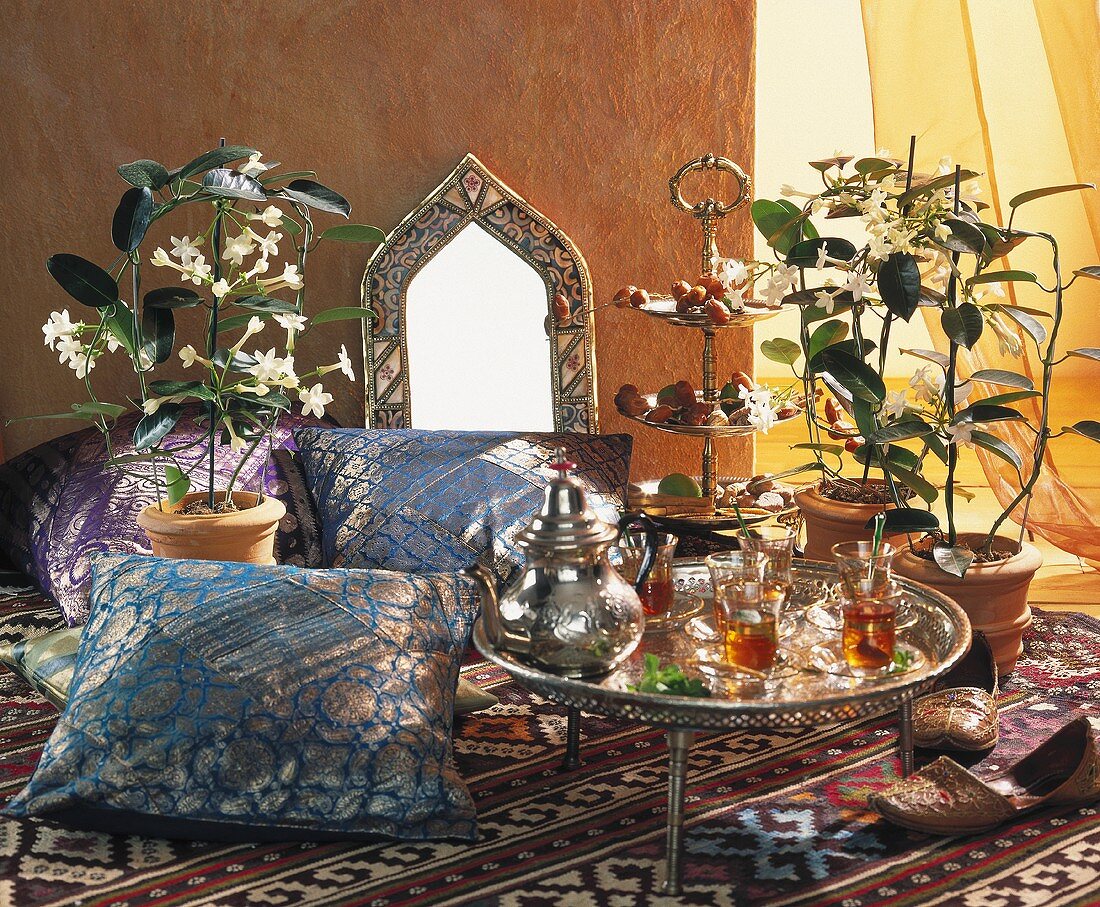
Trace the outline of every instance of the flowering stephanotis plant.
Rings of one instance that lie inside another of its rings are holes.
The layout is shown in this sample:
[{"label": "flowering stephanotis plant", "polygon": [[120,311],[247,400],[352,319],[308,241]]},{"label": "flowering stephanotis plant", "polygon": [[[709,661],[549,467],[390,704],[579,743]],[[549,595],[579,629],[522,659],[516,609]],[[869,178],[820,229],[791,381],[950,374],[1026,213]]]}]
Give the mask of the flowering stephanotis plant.
[{"label": "flowering stephanotis plant", "polygon": [[[1100,424],[1086,419],[1053,433],[1048,424],[1048,398],[1053,367],[1070,355],[1100,360],[1100,349],[1079,349],[1059,355],[1055,347],[1065,291],[1077,277],[1100,278],[1100,267],[1083,268],[1068,282],[1063,281],[1056,240],[1048,234],[1013,228],[1017,208],[1031,200],[1064,191],[1093,187],[1085,183],[1022,192],[1009,202],[1012,213],[1006,228],[983,222],[973,173],[943,159],[936,174],[913,174],[911,151],[909,167],[883,154],[858,160],[843,155],[812,163],[825,187],[815,194],[784,187],[783,195],[807,200],[800,210],[787,201],[757,200],[752,218],[780,260],[798,271],[798,288],[785,294],[781,303],[800,307],[800,342],[777,337],[760,345],[766,358],[789,365],[805,385],[809,442],[797,446],[813,450],[816,462],[800,469],[820,469],[825,493],[834,485],[854,483],[840,472],[846,450],[862,465],[862,486],[872,466],[882,474],[887,497],[896,507],[886,514],[886,531],[927,533],[921,550],[944,570],[961,577],[975,558],[993,561],[996,532],[1011,514],[1026,524],[1026,506],[1041,472],[1047,442],[1061,433],[1074,433],[1100,441]],[[1014,466],[1020,490],[976,547],[959,543],[954,500],[964,493],[954,480],[960,448],[978,447]],[[889,393],[882,378],[894,320],[908,321],[920,307],[937,308],[948,351],[902,350],[921,361],[906,389]],[[1004,369],[979,369],[965,375],[958,352],[973,349],[989,327],[1003,356],[1022,357],[1027,340],[1034,342],[1043,370],[1039,386],[1024,374]],[[1036,274],[996,264],[1027,240],[1048,242],[1054,254],[1047,286]],[[842,237],[820,237],[811,218],[859,217],[868,238],[862,249]],[[1009,303],[1004,284],[1029,283],[1054,297],[1053,313]],[[923,475],[929,454],[947,467],[943,489],[947,524],[915,502],[934,504],[942,490]],[[1035,442],[1022,453],[998,426],[1024,423]],[[1039,404],[1039,419],[1030,421],[1013,404],[1034,397]],[[1040,319],[1053,319],[1048,329]]]},{"label": "flowering stephanotis plant", "polygon": [[[305,368],[296,359],[297,344],[314,326],[331,321],[374,317],[369,309],[348,306],[321,311],[311,318],[305,313],[307,256],[325,239],[347,242],[378,242],[385,238],[380,229],[351,223],[315,233],[312,211],[348,217],[351,206],[341,195],[314,180],[312,171],[272,174],[277,165],[249,147],[233,146],[217,148],[174,170],[150,160],[140,160],[117,168],[130,187],[123,195],[113,217],[112,239],[120,254],[105,269],[72,253],[54,254],[46,264],[52,276],[88,313],[74,320],[68,309],[53,312],[43,327],[45,342],[84,384],[89,400],[58,416],[88,419],[104,433],[113,464],[125,470],[149,461],[160,468],[168,501],[176,504],[192,487],[192,473],[202,462],[209,462],[208,508],[217,508],[216,491],[229,504],[240,466],[275,432],[280,417],[295,408],[319,418],[335,397],[325,389],[325,375],[338,371],[352,382],[356,375],[343,345],[334,362]],[[198,203],[210,205],[211,221],[198,235],[170,236],[171,246],[143,254],[142,245],[150,226],[177,208]],[[137,390],[126,405],[99,400],[91,376],[98,360],[114,353],[128,356],[137,377]],[[208,430],[203,458],[187,466],[175,456],[187,447],[173,447],[171,435],[187,404],[202,405]],[[110,431],[117,418],[131,406],[144,412],[134,429],[135,454],[114,457]],[[201,340],[176,347],[176,310],[193,308],[203,312]],[[240,460],[227,489],[213,488],[215,448],[227,444]],[[143,265],[176,274],[177,284],[142,291]],[[155,379],[156,370],[172,361],[174,350],[181,368],[198,372],[188,380]]]}]

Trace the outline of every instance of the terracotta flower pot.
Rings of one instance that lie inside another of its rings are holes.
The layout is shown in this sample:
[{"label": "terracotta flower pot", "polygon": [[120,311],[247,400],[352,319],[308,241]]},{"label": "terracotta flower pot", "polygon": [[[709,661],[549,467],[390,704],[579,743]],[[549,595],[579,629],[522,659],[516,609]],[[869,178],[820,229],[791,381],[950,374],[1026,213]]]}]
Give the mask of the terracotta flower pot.
[{"label": "terracotta flower pot", "polygon": [[[871,540],[873,533],[865,528],[867,522],[884,509],[893,509],[894,504],[858,504],[834,500],[820,493],[820,482],[796,492],[794,499],[803,514],[806,530],[805,557],[811,559],[832,562],[831,548],[834,544],[847,541]],[[867,484],[882,488],[882,480],[869,479]]]},{"label": "terracotta flower pot", "polygon": [[249,492],[234,492],[234,499],[243,509],[222,514],[182,515],[177,512],[192,501],[206,499],[206,491],[187,494],[177,505],[163,504],[163,511],[154,505],[145,508],[137,518],[151,543],[154,555],[161,557],[230,561],[260,564],[274,564],[274,538],[279,522],[286,513],[286,507],[277,498],[267,497],[257,505],[257,494]]},{"label": "terracotta flower pot", "polygon": [[[1029,585],[1042,563],[1042,555],[1036,547],[1025,542],[1021,547],[1016,541],[997,536],[998,547],[1015,552],[1008,560],[985,564],[973,563],[962,579],[943,572],[933,561],[918,557],[904,546],[894,561],[894,570],[902,575],[932,587],[956,601],[968,615],[974,628],[984,632],[992,648],[999,671],[1003,674],[1012,670],[1022,651],[1022,636],[1031,624],[1032,616],[1027,602]],[[960,533],[959,540],[977,546],[985,537],[979,533]]]}]

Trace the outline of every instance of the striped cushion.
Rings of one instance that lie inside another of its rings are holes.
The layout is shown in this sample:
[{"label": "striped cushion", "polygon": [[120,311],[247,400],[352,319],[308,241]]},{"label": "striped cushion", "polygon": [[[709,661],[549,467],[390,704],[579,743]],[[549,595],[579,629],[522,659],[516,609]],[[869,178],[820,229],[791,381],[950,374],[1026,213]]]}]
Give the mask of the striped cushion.
[{"label": "striped cushion", "polygon": [[0,662],[9,667],[29,682],[32,687],[59,709],[63,709],[67,701],[81,635],[82,627],[72,628],[66,627],[32,638],[24,639],[11,643],[0,644]]}]

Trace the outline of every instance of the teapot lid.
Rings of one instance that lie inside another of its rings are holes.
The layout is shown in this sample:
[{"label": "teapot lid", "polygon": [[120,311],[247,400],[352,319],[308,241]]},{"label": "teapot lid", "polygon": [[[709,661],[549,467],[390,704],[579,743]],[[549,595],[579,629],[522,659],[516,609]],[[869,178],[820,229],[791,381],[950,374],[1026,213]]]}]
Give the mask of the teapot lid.
[{"label": "teapot lid", "polygon": [[529,525],[517,534],[516,540],[519,546],[558,552],[583,550],[612,543],[618,536],[618,527],[603,521],[588,505],[582,485],[571,473],[577,464],[567,460],[564,448],[556,448],[555,461],[548,465],[558,473],[547,485],[542,506]]}]

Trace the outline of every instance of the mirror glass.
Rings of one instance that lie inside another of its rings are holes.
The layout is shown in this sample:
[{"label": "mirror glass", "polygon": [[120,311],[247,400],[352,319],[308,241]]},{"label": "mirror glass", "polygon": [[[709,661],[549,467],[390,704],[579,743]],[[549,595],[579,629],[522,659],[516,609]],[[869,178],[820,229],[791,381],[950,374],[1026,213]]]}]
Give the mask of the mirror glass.
[{"label": "mirror glass", "polygon": [[421,269],[406,287],[405,324],[411,404],[412,426],[421,429],[552,431],[554,427],[551,381],[550,345],[543,325],[548,313],[546,286],[537,271],[476,223],[468,224]]}]

